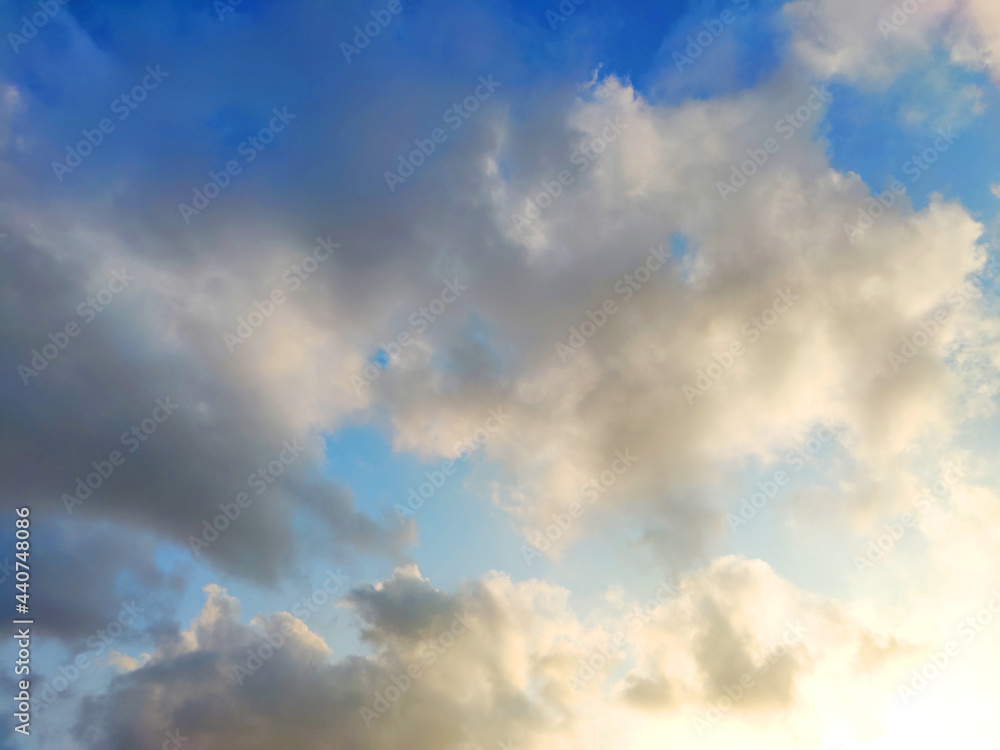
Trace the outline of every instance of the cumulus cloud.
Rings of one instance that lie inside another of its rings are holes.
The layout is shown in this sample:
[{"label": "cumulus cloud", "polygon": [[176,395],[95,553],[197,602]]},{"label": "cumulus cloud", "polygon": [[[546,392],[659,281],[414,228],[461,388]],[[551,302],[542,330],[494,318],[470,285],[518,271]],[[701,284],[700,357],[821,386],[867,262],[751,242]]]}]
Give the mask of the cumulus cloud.
[{"label": "cumulus cloud", "polygon": [[[821,690],[834,711],[864,705],[853,682],[830,682],[861,677],[883,687],[908,651],[906,642],[891,634],[892,616],[865,613],[801,591],[782,580],[763,562],[730,557],[680,581],[679,587],[650,604],[639,602],[606,613],[604,624],[586,627],[567,606],[568,591],[535,580],[517,583],[498,573],[462,585],[454,594],[438,591],[412,567],[398,569],[390,579],[351,590],[340,603],[354,611],[372,649],[371,655],[332,658],[329,648],[301,621],[288,613],[256,616],[248,625],[240,624],[240,603],[219,586],[207,586],[205,608],[173,642],[164,644],[145,663],[116,678],[107,693],[85,703],[78,727],[98,747],[157,748],[166,731],[178,731],[203,750],[239,744],[260,749],[296,744],[303,747],[390,747],[402,737],[419,747],[488,747],[513,741],[520,747],[571,747],[590,734],[630,722],[703,715],[742,682],[746,689],[726,721],[779,714],[804,725],[817,720],[809,708]],[[627,634],[614,647],[631,670],[619,684],[596,658],[607,651],[609,631]],[[413,605],[404,612],[396,607],[404,599]],[[668,736],[684,738],[691,728]]]},{"label": "cumulus cloud", "polygon": [[938,45],[945,45],[954,63],[973,70],[987,70],[995,82],[1000,79],[1000,18],[995,5],[987,0],[924,0],[886,5],[855,0],[794,0],[783,7],[795,34],[792,46],[796,54],[818,74],[826,78],[839,76],[852,81],[867,80],[885,84]]},{"label": "cumulus cloud", "polygon": [[[684,738],[749,676],[725,723],[752,733],[788,719],[797,732],[817,734],[843,716],[872,736],[906,659],[934,644],[951,575],[964,576],[963,601],[985,585],[998,540],[987,466],[918,524],[933,561],[926,584],[940,599],[881,605],[845,584],[850,601],[808,593],[762,561],[719,553],[732,539],[727,523],[753,470],[773,470],[821,424],[839,428],[828,457],[775,513],[774,536],[819,528],[850,545],[901,510],[927,472],[962,451],[955,444],[996,414],[1000,332],[988,294],[986,220],[954,198],[870,184],[833,157],[827,113],[837,102],[822,80],[884,84],[944,43],[957,64],[997,71],[995,14],[988,3],[930,0],[885,32],[885,10],[859,1],[794,0],[781,12],[793,35],[759,82],[736,76],[713,98],[676,101],[589,66],[548,80],[518,55],[493,55],[520,26],[494,7],[450,6],[447,29],[483,28],[477,45],[442,46],[441,14],[410,6],[398,22],[398,56],[366,51],[344,75],[330,75],[331,30],[307,7],[257,9],[261,25],[172,9],[168,26],[185,44],[88,9],[66,9],[69,37],[26,46],[0,88],[0,162],[5,240],[0,259],[4,414],[0,448],[9,460],[4,507],[30,503],[60,551],[39,566],[44,632],[74,643],[110,619],[128,587],[159,591],[150,654],[115,653],[122,670],[107,690],[84,699],[78,733],[92,748],[162,748],[166,732],[181,731],[192,750],[235,747],[445,748],[647,746],[650,737]],[[606,610],[578,615],[566,587],[494,571],[442,592],[405,557],[423,519],[396,525],[384,497],[356,496],[329,476],[326,438],[351,425],[384,426],[393,449],[427,460],[457,459],[494,409],[508,416],[481,451],[493,471],[485,490],[468,480],[465,497],[492,500],[526,546],[556,560],[601,532],[621,532],[652,568],[681,571],[679,591],[631,618],[623,591],[610,592]],[[300,558],[303,544],[337,561],[369,555],[399,567],[385,580],[355,586],[340,602],[353,615],[364,654],[342,655],[295,613],[273,612],[244,621],[239,601],[216,583],[184,631],[172,626],[180,583],[156,563],[155,552],[189,555],[229,580],[274,587]],[[81,92],[89,76],[110,101],[159,55],[171,77],[63,183],[50,170],[79,131],[107,113]],[[190,224],[179,211],[279,106],[296,117]],[[485,75],[501,85],[392,193],[384,178]],[[412,62],[414,39],[433,40],[431,61]],[[962,105],[981,113],[984,91],[968,86]],[[138,117],[154,122],[163,139],[151,147]],[[464,289],[453,302],[433,304],[449,283]],[[376,87],[378,102],[344,110]],[[687,17],[660,52],[693,25]],[[717,48],[735,57],[736,37]],[[116,291],[114,274],[135,277]]]},{"label": "cumulus cloud", "polygon": [[[253,748],[284,747],[290,742],[303,747],[389,747],[404,738],[419,747],[459,747],[473,741],[492,746],[516,732],[551,730],[556,721],[549,711],[565,712],[545,658],[559,639],[560,626],[569,619],[564,592],[536,582],[515,585],[499,574],[469,585],[451,596],[435,590],[410,567],[374,587],[355,588],[344,600],[365,626],[374,654],[329,661],[330,650],[304,623],[287,613],[256,617],[249,625],[240,624],[240,604],[217,585],[208,587],[205,609],[173,643],[164,645],[142,666],[116,679],[108,693],[86,704],[80,722],[81,731],[94,738],[94,747],[159,748],[164,732],[177,728],[198,748],[226,747],[235,742]],[[411,617],[400,611],[392,629],[385,629],[382,607],[392,608],[400,596],[415,604]],[[280,646],[270,650],[265,638],[281,631],[289,633]],[[253,674],[241,673],[258,653],[265,657]]]},{"label": "cumulus cloud", "polygon": [[[512,426],[491,440],[484,453],[505,469],[508,480],[498,498],[527,539],[594,486],[601,498],[553,551],[614,515],[643,520],[649,542],[684,561],[712,547],[724,511],[711,496],[717,471],[754,455],[769,457],[798,442],[819,422],[843,423],[862,465],[899,455],[923,432],[946,430],[958,386],[943,360],[960,336],[957,315],[897,373],[887,368],[887,357],[984,262],[980,226],[961,205],[938,198],[916,213],[903,197],[867,230],[855,232],[873,198],[859,177],[830,167],[818,126],[832,97],[785,67],[755,90],[676,105],[654,105],[616,77],[597,78],[580,93],[554,99],[558,110],[537,133],[524,129],[498,106],[485,106],[449,158],[420,174],[422,190],[369,200],[360,219],[339,211],[316,230],[341,245],[333,258],[293,292],[282,279],[314,242],[283,230],[301,208],[257,218],[236,199],[253,230],[231,231],[226,209],[212,210],[177,262],[165,263],[158,243],[180,236],[154,222],[126,243],[105,209],[63,215],[61,226],[41,228],[5,258],[16,282],[4,320],[31,319],[33,327],[12,326],[5,334],[23,358],[74,315],[65,299],[83,299],[120,262],[138,278],[83,334],[87,338],[37,376],[20,407],[34,415],[30,434],[6,440],[10,453],[45,467],[11,479],[20,495],[56,498],[89,470],[96,444],[116,448],[118,435],[168,394],[183,406],[81,513],[112,513],[124,520],[151,524],[179,543],[189,539],[292,437],[307,441],[307,455],[203,554],[228,570],[269,581],[294,544],[282,520],[298,507],[325,520],[337,544],[392,555],[413,531],[393,532],[355,511],[347,491],[306,476],[322,457],[321,433],[386,410],[397,449],[449,457],[495,406],[509,410]],[[288,293],[288,300],[230,356],[223,337],[276,287]],[[355,379],[400,331],[413,341],[358,393]],[[432,322],[411,318],[452,278],[469,289]],[[638,458],[607,494],[601,482],[621,450]],[[563,171],[573,178],[555,198],[540,199]],[[656,254],[661,253],[641,287],[627,280]],[[719,367],[734,344],[745,348],[730,367]],[[119,423],[95,422],[98,412],[122,415]],[[769,158],[759,170],[747,158],[756,152]],[[115,354],[131,346],[127,370]],[[154,199],[166,212],[166,185]],[[40,104],[28,102],[28,122]],[[522,165],[501,173],[498,163]],[[61,401],[45,400],[58,387]]]}]

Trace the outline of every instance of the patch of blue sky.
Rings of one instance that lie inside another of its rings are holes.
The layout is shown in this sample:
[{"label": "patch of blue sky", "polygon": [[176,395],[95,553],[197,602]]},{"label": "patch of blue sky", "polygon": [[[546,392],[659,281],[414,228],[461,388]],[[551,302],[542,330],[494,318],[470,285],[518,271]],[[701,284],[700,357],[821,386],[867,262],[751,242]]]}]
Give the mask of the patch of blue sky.
[{"label": "patch of blue sky", "polygon": [[[497,471],[486,462],[484,450],[479,450],[455,462],[456,472],[442,482],[418,509],[402,516],[417,523],[419,542],[406,552],[438,587],[448,588],[466,577],[473,577],[492,570],[509,568],[519,551],[513,531],[508,528],[506,515],[492,503],[491,488]],[[327,476],[351,488],[357,508],[378,521],[390,525],[400,525],[394,508],[397,504],[408,509],[407,498],[429,481],[426,474],[438,472],[446,459],[439,456],[421,458],[412,453],[393,450],[391,436],[379,425],[359,425],[342,429],[328,438]],[[383,578],[391,572],[391,563],[383,563]],[[462,566],[456,566],[455,560],[462,560]]]},{"label": "patch of blue sky", "polygon": [[[627,533],[625,528],[570,546],[565,557],[553,562],[544,557],[532,557],[529,565],[523,550],[524,540],[515,530],[506,512],[493,501],[493,485],[504,483],[499,468],[487,461],[484,453],[480,451],[457,463],[458,470],[412,516],[418,527],[419,543],[407,552],[435,586],[448,590],[465,580],[499,569],[508,572],[514,581],[543,578],[573,590],[573,604],[583,611],[597,602],[609,586],[620,585],[637,598],[656,588],[659,578],[654,565],[643,569],[617,548]],[[411,492],[427,481],[426,473],[440,470],[443,458],[421,460],[409,453],[394,453],[384,432],[374,427],[355,427],[339,431],[329,442],[328,475],[354,488],[357,507],[375,517],[387,517],[390,523],[397,522],[391,506],[404,503]]]},{"label": "patch of blue sky", "polygon": [[704,2],[692,2],[689,13],[667,28],[662,29],[662,40],[653,57],[649,73],[639,80],[638,89],[657,104],[677,104],[687,99],[703,100],[735,93],[753,87],[773,74],[781,64],[788,31],[780,21],[779,2],[746,0],[708,0]]},{"label": "patch of blue sky", "polygon": [[[1000,96],[985,75],[948,64],[945,52],[939,51],[922,64],[907,71],[884,90],[834,84],[830,88],[835,98],[827,114],[831,164],[840,171],[857,173],[873,191],[882,191],[898,178],[906,188],[916,211],[928,205],[932,192],[961,202],[980,220],[992,218],[1000,206],[990,187],[1000,181],[1000,142],[994,137],[1000,123]],[[944,152],[940,131],[956,136]]]},{"label": "patch of blue sky", "polygon": [[[740,554],[752,559],[766,559],[779,575],[799,587],[832,595],[845,592],[850,585],[853,572],[849,555],[835,546],[843,541],[839,535],[818,536],[807,544],[801,543],[800,530],[809,525],[795,523],[796,515],[813,517],[824,513],[823,503],[830,497],[830,477],[852,472],[853,461],[837,443],[829,441],[821,445],[814,442],[812,449],[805,440],[803,446],[794,446],[771,462],[765,463],[757,459],[748,460],[735,483],[727,482],[725,509],[728,514],[724,529],[724,542],[713,554]],[[843,566],[829,566],[828,560],[843,560]],[[784,485],[779,484],[779,471],[788,479]],[[829,523],[834,524],[839,516],[834,513]],[[829,526],[820,524],[820,528],[829,531]],[[810,433],[810,438],[818,434],[815,430]],[[801,451],[792,455],[797,447]]]}]

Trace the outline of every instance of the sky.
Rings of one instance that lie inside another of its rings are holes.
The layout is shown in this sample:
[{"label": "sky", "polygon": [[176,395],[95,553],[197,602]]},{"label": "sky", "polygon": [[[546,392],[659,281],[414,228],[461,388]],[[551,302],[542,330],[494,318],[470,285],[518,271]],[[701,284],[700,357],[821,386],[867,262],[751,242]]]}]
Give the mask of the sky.
[{"label": "sky", "polygon": [[478,750],[726,749],[811,750],[995,749],[1000,635],[998,215],[1000,211],[1000,11],[992,0],[817,0],[346,2],[3,0],[0,11],[0,591],[12,619],[31,618],[27,661],[15,636],[1,648],[2,748],[39,750]]}]

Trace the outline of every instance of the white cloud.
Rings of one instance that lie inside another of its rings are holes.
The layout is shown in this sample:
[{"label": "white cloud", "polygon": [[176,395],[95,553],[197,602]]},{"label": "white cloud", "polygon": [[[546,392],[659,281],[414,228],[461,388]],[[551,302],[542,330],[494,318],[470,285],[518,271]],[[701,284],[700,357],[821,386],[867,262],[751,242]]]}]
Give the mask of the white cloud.
[{"label": "white cloud", "polygon": [[[615,736],[633,737],[640,748],[653,739],[681,746],[721,747],[742,733],[751,744],[781,725],[805,736],[823,736],[839,726],[857,733],[887,731],[882,714],[906,666],[922,656],[923,640],[912,639],[914,615],[905,605],[878,611],[866,604],[848,605],[797,590],[760,561],[726,557],[679,581],[676,591],[661,588],[650,601],[623,602],[591,615],[587,626],[568,609],[569,591],[537,581],[514,582],[498,573],[462,585],[454,594],[437,591],[421,575],[402,570],[376,585],[354,588],[344,600],[355,611],[373,655],[329,661],[327,646],[300,621],[286,613],[255,617],[249,626],[239,624],[239,604],[220,587],[208,586],[206,607],[176,642],[163,645],[146,663],[115,679],[108,693],[94,701],[83,723],[100,747],[144,750],[162,745],[162,732],[176,728],[202,750],[239,745],[254,750],[329,742],[361,748],[393,747],[404,736],[411,746],[446,748],[493,747],[512,740],[522,748],[610,746]],[[801,747],[787,730],[771,736],[772,748]],[[285,641],[269,649],[264,638],[288,623]],[[260,653],[265,656],[241,680],[233,675]]]}]

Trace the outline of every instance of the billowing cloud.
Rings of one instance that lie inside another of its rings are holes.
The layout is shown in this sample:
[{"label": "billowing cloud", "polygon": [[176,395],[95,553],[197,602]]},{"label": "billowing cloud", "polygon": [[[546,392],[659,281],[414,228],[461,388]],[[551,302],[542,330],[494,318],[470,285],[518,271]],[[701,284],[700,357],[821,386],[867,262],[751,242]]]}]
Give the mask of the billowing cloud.
[{"label": "billowing cloud", "polygon": [[793,48],[803,61],[824,77],[842,76],[850,80],[868,79],[884,83],[927,54],[938,44],[946,46],[954,63],[976,70],[987,69],[994,80],[1000,80],[1000,18],[995,5],[986,0],[915,0],[894,4],[868,3],[858,0],[795,0],[785,5],[784,11],[795,33]]},{"label": "billowing cloud", "polygon": [[[137,592],[153,592],[141,626],[115,646],[111,684],[75,684],[78,736],[91,748],[158,748],[181,731],[185,750],[243,747],[451,748],[648,746],[769,742],[786,721],[785,745],[801,748],[842,722],[864,741],[899,741],[902,709],[888,705],[908,667],[937,647],[993,580],[997,531],[991,446],[1000,378],[1000,342],[991,259],[996,222],[947,180],[917,193],[910,160],[901,180],[877,184],[882,167],[852,163],[837,97],[853,89],[889,88],[909,70],[973,68],[999,77],[1000,16],[985,0],[897,4],[797,0],[743,17],[681,81],[668,52],[705,24],[697,8],[667,24],[644,77],[590,58],[602,35],[583,5],[565,22],[579,29],[562,36],[498,3],[406,7],[346,58],[342,45],[382,11],[245,5],[219,18],[212,8],[62,8],[44,33],[11,54],[0,88],[0,321],[5,509],[30,504],[39,544],[56,550],[37,566],[39,631],[76,647]],[[644,604],[619,590],[592,607],[596,593],[483,566],[467,575],[456,553],[419,547],[427,523],[465,534],[457,513],[398,514],[408,501],[377,481],[392,469],[343,467],[327,441],[358,427],[381,435],[395,459],[439,465],[424,476],[437,489],[476,444],[482,467],[447,490],[514,532],[524,562],[569,560],[612,538],[629,565],[678,576]],[[336,561],[381,580],[355,582],[339,603],[353,616],[356,653],[339,653],[336,636],[273,600],[291,575]],[[934,163],[964,158],[952,121],[988,115],[993,92],[982,74],[970,77],[937,116],[912,95],[899,113],[906,127],[928,133]],[[766,66],[733,72],[757,17],[775,32]],[[440,590],[411,558],[454,562],[454,591]],[[180,574],[195,570],[208,600],[192,619]],[[962,470],[925,510],[918,499],[957,466]],[[268,602],[248,622],[239,601]]]},{"label": "billowing cloud", "polygon": [[[414,567],[400,568],[389,580],[352,589],[340,604],[355,611],[372,655],[337,657],[303,622],[287,612],[255,617],[248,626],[240,623],[240,603],[217,586],[208,586],[205,608],[172,643],[166,643],[143,664],[115,679],[107,693],[84,704],[78,729],[98,747],[156,748],[169,731],[180,732],[195,747],[205,750],[233,745],[265,749],[293,742],[302,747],[389,747],[405,736],[418,747],[487,747],[510,742],[523,747],[570,747],[581,738],[625,722],[669,719],[685,725],[677,740],[720,724],[777,715],[802,726],[826,721],[813,715],[810,702],[821,695],[858,722],[865,702],[854,687],[831,680],[864,678],[885,688],[914,647],[884,629],[896,627],[888,613],[875,617],[796,590],[761,562],[725,557],[703,572],[661,587],[654,599],[607,612],[605,624],[586,628],[567,606],[568,591],[532,580],[517,585],[498,573],[467,584],[451,595],[433,588]],[[616,685],[607,656],[633,669]],[[404,612],[395,606],[404,599],[412,605]]]}]

